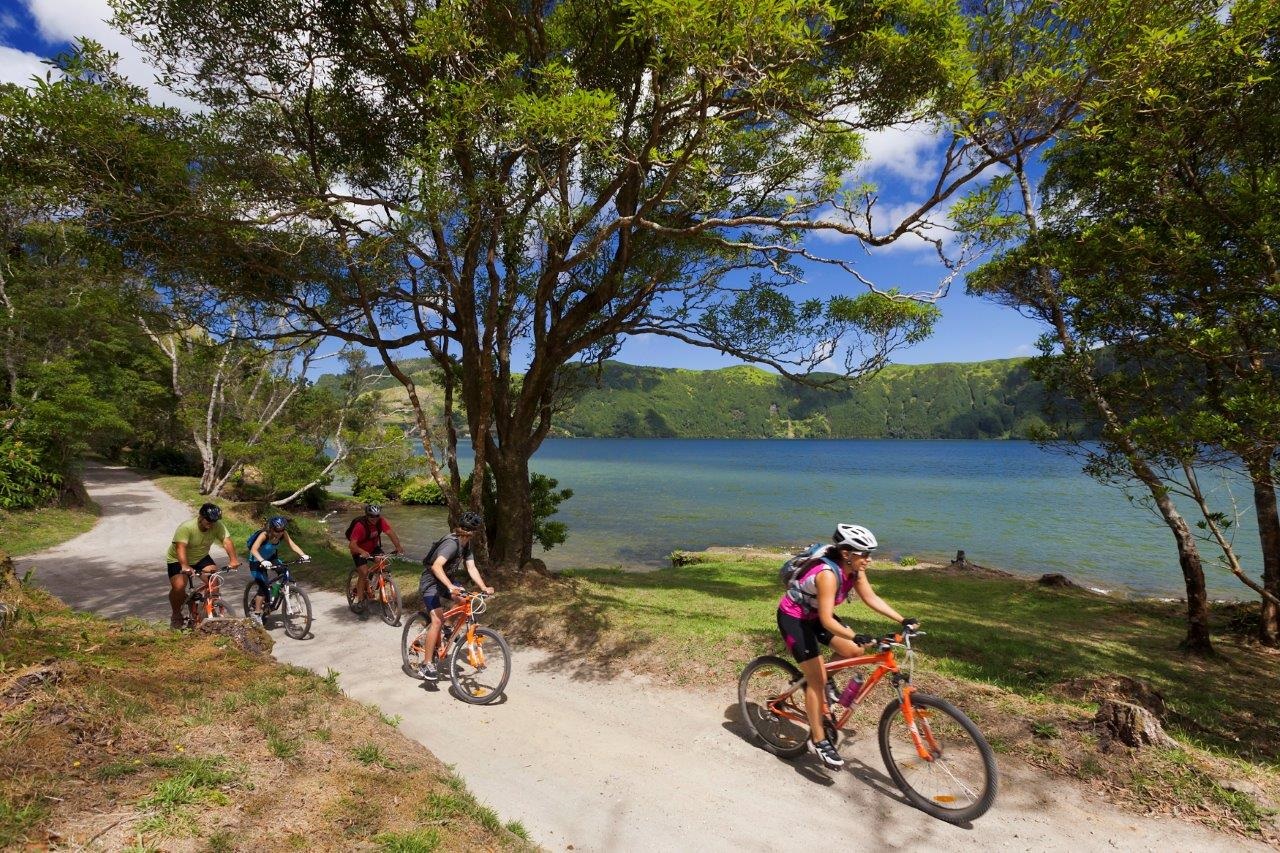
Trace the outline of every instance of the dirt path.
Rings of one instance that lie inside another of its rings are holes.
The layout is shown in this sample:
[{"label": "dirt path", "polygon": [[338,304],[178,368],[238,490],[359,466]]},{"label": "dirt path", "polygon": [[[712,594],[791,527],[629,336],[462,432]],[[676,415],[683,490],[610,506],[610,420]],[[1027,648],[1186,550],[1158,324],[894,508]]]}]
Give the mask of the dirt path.
[{"label": "dirt path", "polygon": [[[875,709],[866,710],[862,734],[841,746],[848,765],[842,772],[826,773],[811,757],[784,763],[747,742],[736,720],[735,686],[707,694],[651,686],[640,681],[586,681],[570,676],[567,663],[537,649],[517,649],[505,703],[475,708],[402,675],[399,668],[399,629],[351,616],[339,595],[315,590],[313,639],[294,642],[275,630],[277,658],[321,672],[339,670],[341,687],[350,695],[402,718],[401,729],[457,768],[477,796],[507,820],[520,820],[536,841],[553,850],[799,850],[851,845],[856,849],[1077,851],[1111,848],[1133,851],[1268,849],[1173,820],[1137,817],[1084,795],[1080,787],[1003,758],[1001,793],[993,810],[968,829],[948,826],[908,806],[885,774],[874,740]],[[34,567],[36,580],[74,606],[111,616],[134,615],[160,620],[168,615],[161,570],[168,535],[191,511],[144,479],[121,469],[91,467],[85,474],[90,493],[104,512],[95,529],[48,552],[17,560],[19,572]]]}]

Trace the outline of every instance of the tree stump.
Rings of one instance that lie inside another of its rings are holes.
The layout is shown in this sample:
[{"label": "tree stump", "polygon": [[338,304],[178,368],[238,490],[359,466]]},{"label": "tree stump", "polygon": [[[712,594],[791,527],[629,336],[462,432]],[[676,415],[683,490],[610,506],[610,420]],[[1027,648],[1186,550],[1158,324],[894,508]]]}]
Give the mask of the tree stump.
[{"label": "tree stump", "polygon": [[550,572],[546,564],[543,560],[536,558],[530,558],[521,568],[522,574],[536,574],[543,577],[550,575]]},{"label": "tree stump", "polygon": [[249,654],[257,656],[270,656],[274,643],[272,636],[261,626],[257,625],[248,619],[210,618],[201,623],[198,631],[201,635],[227,637],[236,647]]},{"label": "tree stump", "polygon": [[1055,588],[1079,588],[1079,585],[1068,579],[1065,575],[1058,573],[1048,573],[1041,576],[1036,582],[1040,585]]},{"label": "tree stump", "polygon": [[1095,723],[1100,729],[1102,749],[1107,749],[1111,742],[1117,741],[1134,748],[1150,746],[1172,747],[1178,745],[1163,730],[1160,720],[1151,712],[1137,704],[1104,698],[1100,700]]}]

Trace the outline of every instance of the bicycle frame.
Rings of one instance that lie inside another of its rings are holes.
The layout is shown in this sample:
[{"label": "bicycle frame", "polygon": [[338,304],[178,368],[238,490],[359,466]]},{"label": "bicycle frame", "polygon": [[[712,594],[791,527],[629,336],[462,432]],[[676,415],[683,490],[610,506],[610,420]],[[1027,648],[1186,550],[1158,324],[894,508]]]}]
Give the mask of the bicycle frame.
[{"label": "bicycle frame", "polygon": [[[833,721],[837,730],[842,729],[853,713],[879,682],[888,675],[901,701],[902,712],[914,745],[921,759],[930,762],[935,761],[935,754],[940,748],[929,727],[925,725],[923,737],[916,721],[916,715],[910,699],[913,689],[909,675],[904,674],[898,664],[890,642],[900,645],[904,642],[901,634],[880,639],[881,650],[876,653],[835,660],[825,665],[827,675],[857,666],[876,666],[865,680],[850,706],[838,716],[827,705],[823,694],[823,715]],[[808,716],[789,711],[783,704],[797,691],[804,688],[804,680],[800,679],[768,703],[769,711],[775,715],[808,726]]]},{"label": "bicycle frame", "polygon": [[[188,584],[185,605],[190,610],[190,616],[194,620],[196,616],[196,605],[201,604],[204,614],[200,621],[213,617],[213,606],[216,601],[222,598],[221,587],[223,578],[231,569],[223,568],[211,573],[196,572]],[[197,576],[203,581],[197,588],[194,584]]]},{"label": "bicycle frame", "polygon": [[[474,667],[484,666],[484,653],[482,647],[475,643],[476,613],[474,602],[479,597],[475,594],[465,594],[459,604],[442,614],[442,626],[449,624],[449,619],[453,619],[451,627],[451,642],[457,637],[462,626],[466,624],[466,631],[463,635],[467,648],[468,663]],[[442,638],[437,644],[435,658],[442,660],[447,656],[447,645]]]}]

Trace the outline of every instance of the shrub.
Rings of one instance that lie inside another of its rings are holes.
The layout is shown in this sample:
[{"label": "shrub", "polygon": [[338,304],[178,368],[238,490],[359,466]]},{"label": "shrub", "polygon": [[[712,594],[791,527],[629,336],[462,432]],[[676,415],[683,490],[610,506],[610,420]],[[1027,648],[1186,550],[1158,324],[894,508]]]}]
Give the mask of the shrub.
[{"label": "shrub", "polygon": [[906,567],[911,567],[917,565],[919,562],[917,558],[911,555],[902,555],[899,560],[899,565]]},{"label": "shrub", "polygon": [[445,500],[442,492],[436,481],[429,479],[417,479],[409,483],[401,490],[400,497],[401,502],[412,505],[424,505],[441,506],[445,505]]},{"label": "shrub", "polygon": [[41,456],[35,448],[21,441],[10,437],[0,440],[0,509],[11,510],[33,508],[51,503],[57,498],[59,485],[62,481],[62,476],[41,466]]}]

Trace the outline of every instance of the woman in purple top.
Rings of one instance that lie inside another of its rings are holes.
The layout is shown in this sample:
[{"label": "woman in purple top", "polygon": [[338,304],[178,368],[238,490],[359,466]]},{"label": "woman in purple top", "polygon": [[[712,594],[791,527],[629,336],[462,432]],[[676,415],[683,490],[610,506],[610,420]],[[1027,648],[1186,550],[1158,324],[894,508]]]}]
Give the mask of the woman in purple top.
[{"label": "woman in purple top", "polygon": [[834,607],[847,599],[851,590],[872,610],[903,625],[917,622],[913,619],[905,619],[877,595],[870,585],[866,572],[871,562],[871,553],[878,545],[875,536],[865,527],[839,523],[833,536],[833,544],[815,556],[801,570],[780,600],[777,613],[777,623],[783,638],[805,677],[805,706],[811,729],[810,748],[828,768],[841,768],[844,762],[826,733],[823,721],[823,686],[827,682],[820,645],[828,645],[841,657],[856,656],[873,640],[870,636],[856,634],[834,614]]}]

